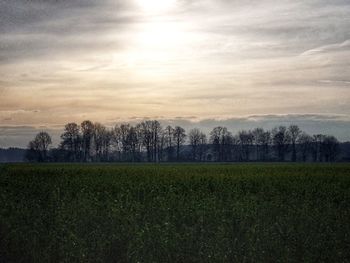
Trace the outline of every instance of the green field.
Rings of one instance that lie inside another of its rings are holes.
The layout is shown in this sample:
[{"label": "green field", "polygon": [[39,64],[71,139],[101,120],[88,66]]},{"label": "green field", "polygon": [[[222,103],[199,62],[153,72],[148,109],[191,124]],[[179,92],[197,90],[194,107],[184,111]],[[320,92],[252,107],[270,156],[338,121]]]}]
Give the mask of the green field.
[{"label": "green field", "polygon": [[0,262],[234,262],[350,262],[350,164],[311,164],[307,165],[277,164],[241,164],[109,165],[51,164],[43,165],[21,164],[11,165],[0,165]]}]

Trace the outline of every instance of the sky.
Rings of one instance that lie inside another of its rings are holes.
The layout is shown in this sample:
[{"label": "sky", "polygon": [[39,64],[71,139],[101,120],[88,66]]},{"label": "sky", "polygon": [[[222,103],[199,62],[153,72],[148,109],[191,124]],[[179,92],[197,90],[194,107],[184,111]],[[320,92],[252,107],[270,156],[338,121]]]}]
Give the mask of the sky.
[{"label": "sky", "polygon": [[65,123],[82,121],[89,118],[109,126],[126,121],[137,121],[145,119],[158,119],[164,124],[180,124],[187,128],[198,127],[206,131],[218,125],[224,125],[233,131],[258,126],[270,128],[275,125],[296,123],[308,132],[334,134],[341,140],[350,140],[350,2],[346,0],[307,0],[301,1],[241,0],[23,0],[0,0],[0,147],[25,147],[30,139],[40,130],[51,131],[56,141]]}]

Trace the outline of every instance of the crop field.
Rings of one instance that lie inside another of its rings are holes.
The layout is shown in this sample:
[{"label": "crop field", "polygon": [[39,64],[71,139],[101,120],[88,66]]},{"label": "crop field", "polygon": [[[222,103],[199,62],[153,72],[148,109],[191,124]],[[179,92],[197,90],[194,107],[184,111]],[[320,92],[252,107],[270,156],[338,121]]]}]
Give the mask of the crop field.
[{"label": "crop field", "polygon": [[155,165],[137,164],[8,164],[0,166],[0,262],[350,262],[350,164],[169,164]]}]

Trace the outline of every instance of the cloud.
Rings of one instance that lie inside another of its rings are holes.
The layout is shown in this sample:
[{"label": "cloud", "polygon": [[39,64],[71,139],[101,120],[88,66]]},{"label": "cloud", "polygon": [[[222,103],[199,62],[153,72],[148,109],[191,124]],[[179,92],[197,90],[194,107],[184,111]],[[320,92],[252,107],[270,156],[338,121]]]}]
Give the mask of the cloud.
[{"label": "cloud", "polygon": [[[301,129],[311,134],[330,134],[335,136],[342,141],[349,141],[350,137],[348,132],[350,129],[350,116],[346,115],[318,114],[298,114],[272,115],[255,115],[243,117],[202,119],[195,116],[183,117],[177,117],[172,119],[168,119],[163,116],[141,117],[134,116],[129,119],[119,119],[111,120],[104,124],[111,128],[114,125],[127,122],[133,124],[146,120],[158,119],[165,128],[168,124],[174,126],[178,125],[186,129],[187,133],[191,128],[198,128],[209,135],[210,131],[217,126],[226,126],[231,132],[236,133],[244,129],[246,130],[261,127],[265,129],[271,129],[277,126],[283,125],[288,126],[292,124],[299,125]],[[0,147],[5,148],[14,146],[19,147],[26,147],[29,141],[33,139],[36,134],[40,131],[46,131],[53,137],[53,145],[57,146],[60,140],[60,135],[63,129],[63,125],[49,125],[47,126],[0,126]]]},{"label": "cloud", "polygon": [[111,1],[107,0],[95,1],[90,0],[56,1],[38,1],[40,0],[29,1],[13,0],[15,1],[0,0],[0,31],[2,35],[0,42],[0,61],[8,62],[42,58],[42,59],[53,58],[69,54],[82,53],[96,49],[102,49],[106,47],[106,44],[117,48],[123,43],[117,38],[112,39],[108,37],[108,32],[122,31],[128,24],[134,21],[133,15],[127,13],[128,7],[127,1]]},{"label": "cloud", "polygon": [[[2,125],[52,126],[90,118],[106,123],[116,120],[127,120],[134,116],[139,119],[149,116],[161,116],[170,122],[191,125],[205,119],[201,124],[212,124],[236,117],[231,121],[250,127],[247,123],[277,124],[280,120],[288,124],[288,119],[303,122],[301,118],[306,112],[306,122],[328,123],[334,121],[341,123],[343,119],[327,120],[307,114],[313,112],[334,116],[350,115],[350,95],[349,91],[350,61],[349,1],[343,0],[282,1],[264,0],[177,0],[176,8],[157,15],[144,13],[133,1],[119,0],[35,0],[31,1],[15,0],[0,0],[0,120]],[[336,124],[334,129],[344,130],[343,126]],[[249,120],[238,116],[251,116]],[[291,113],[298,114],[295,119]]]},{"label": "cloud", "polygon": [[350,84],[350,81],[344,80],[321,80],[318,82],[331,85],[336,84],[346,85]]},{"label": "cloud", "polygon": [[350,39],[348,39],[343,42],[339,43],[332,44],[326,45],[306,51],[301,54],[301,56],[308,56],[322,53],[333,52],[345,51],[349,51],[350,45]]},{"label": "cloud", "polygon": [[37,127],[33,126],[0,126],[0,148],[19,147],[23,148],[27,147],[29,141],[33,139],[38,132],[44,131],[48,132],[51,136],[53,140],[53,145],[57,146],[60,139],[60,135],[62,131],[62,128],[41,126]]}]

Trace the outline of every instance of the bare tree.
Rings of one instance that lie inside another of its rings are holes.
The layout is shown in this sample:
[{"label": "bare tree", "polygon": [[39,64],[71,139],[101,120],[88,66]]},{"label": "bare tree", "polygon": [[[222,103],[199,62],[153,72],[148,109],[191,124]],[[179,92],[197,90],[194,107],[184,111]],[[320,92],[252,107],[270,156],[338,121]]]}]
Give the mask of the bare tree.
[{"label": "bare tree", "polygon": [[103,153],[103,145],[104,147],[107,131],[105,126],[99,123],[95,123],[94,125],[93,142],[94,144],[95,158],[100,161],[102,159]]},{"label": "bare tree", "polygon": [[339,143],[337,139],[333,136],[324,136],[323,140],[321,144],[321,151],[325,162],[334,162],[336,159],[337,155],[339,151]]},{"label": "bare tree", "polygon": [[111,132],[111,144],[114,150],[116,155],[115,155],[117,160],[121,161],[122,159],[122,154],[123,148],[122,143],[119,136],[119,125],[115,125]]},{"label": "bare tree", "polygon": [[318,135],[313,135],[312,145],[313,161],[316,162],[322,162],[321,145],[323,141],[325,136],[321,134],[316,134]]},{"label": "bare tree", "polygon": [[128,155],[130,146],[129,144],[129,140],[130,138],[128,137],[130,132],[130,128],[131,128],[130,124],[121,124],[120,126],[116,125],[114,129],[114,141],[117,145],[118,148],[121,153],[121,158],[123,161],[128,160]]},{"label": "bare tree", "polygon": [[206,133],[205,135],[202,131],[200,134],[200,136],[198,148],[199,161],[203,161],[205,152],[206,152],[207,146],[207,138]]},{"label": "bare tree", "polygon": [[250,159],[250,150],[252,147],[254,139],[254,136],[252,132],[250,131],[246,131],[242,130],[244,131],[240,131],[238,135],[239,141],[241,148],[241,157],[243,161],[249,161]]},{"label": "bare tree", "polygon": [[159,136],[158,151],[158,159],[160,162],[164,161],[164,151],[166,147],[166,131],[163,129],[162,128]]},{"label": "bare tree", "polygon": [[226,127],[217,126],[210,133],[210,143],[212,144],[213,150],[216,156],[216,160],[220,162],[223,161],[227,161],[231,159],[231,147],[233,143],[233,138],[232,134],[228,131]]},{"label": "bare tree", "polygon": [[210,132],[210,143],[211,143],[213,148],[213,152],[215,156],[216,161],[221,161],[222,156],[221,151],[221,139],[223,131],[224,128],[220,126],[216,127]]},{"label": "bare tree", "polygon": [[[46,132],[41,132],[29,143],[25,158],[32,161],[76,161],[80,160],[89,161],[109,161],[113,160],[128,161],[140,161],[144,160],[158,162],[173,160],[173,152],[176,148],[176,161],[185,160],[201,161],[205,160],[226,161],[232,161],[269,160],[270,156],[275,157],[269,154],[269,149],[273,149],[276,155],[276,159],[284,162],[288,153],[293,161],[301,160],[305,162],[310,159],[316,162],[336,162],[340,148],[338,140],[333,136],[318,134],[312,137],[304,132],[296,125],[291,125],[287,128],[283,126],[277,127],[270,131],[259,128],[252,130],[242,130],[234,136],[224,127],[218,126],[211,130],[208,144],[206,135],[197,128],[189,131],[188,147],[182,147],[186,142],[186,131],[180,126],[173,127],[167,126],[164,130],[158,120],[147,120],[133,126],[129,124],[116,125],[112,130],[99,123],[94,124],[87,119],[79,125],[75,123],[69,123],[65,125],[64,130],[61,136],[62,140],[59,149],[51,149],[49,154],[47,149],[51,143],[51,138]],[[287,151],[291,148],[291,154]]]},{"label": "bare tree", "polygon": [[270,144],[271,142],[271,133],[268,131],[266,131],[262,128],[257,128],[252,131],[254,141],[253,139],[253,141],[256,147],[256,159],[258,160],[265,161],[268,157]]},{"label": "bare tree", "polygon": [[84,161],[90,161],[91,159],[91,147],[93,138],[94,130],[94,126],[92,122],[88,120],[86,120],[81,123],[82,142],[83,151],[83,155]]},{"label": "bare tree", "polygon": [[151,122],[151,126],[152,140],[152,144],[153,154],[152,159],[154,162],[158,162],[159,160],[159,153],[160,143],[160,139],[162,132],[162,128],[159,122],[155,120],[154,120],[152,121]]},{"label": "bare tree", "polygon": [[152,125],[151,121],[145,121],[140,123],[140,129],[142,136],[142,143],[146,150],[147,156],[147,161],[151,162],[152,160],[152,156],[153,150],[152,145],[153,147],[153,142]]},{"label": "bare tree", "polygon": [[197,157],[198,149],[200,143],[201,137],[201,133],[199,129],[195,128],[191,130],[190,131],[188,136],[189,138],[189,142],[192,149],[192,160],[195,161],[196,161]]},{"label": "bare tree", "polygon": [[186,135],[185,131],[182,127],[178,126],[177,125],[174,129],[173,136],[174,134],[174,139],[176,146],[176,158],[178,162],[180,159],[180,147],[185,143]]},{"label": "bare tree", "polygon": [[139,142],[140,144],[138,129],[137,131],[137,127],[130,126],[130,127],[128,130],[128,132],[125,143],[126,143],[127,147],[126,146],[128,152],[129,150],[131,154],[131,161],[134,162],[138,160],[139,158]]},{"label": "bare tree", "polygon": [[79,158],[81,140],[80,131],[78,124],[74,123],[69,123],[65,125],[65,126],[63,134],[61,136],[62,141],[61,143],[61,147],[66,150],[68,151],[69,157],[68,157],[70,161],[77,161]]},{"label": "bare tree", "polygon": [[260,128],[256,128],[252,131],[253,139],[253,144],[255,145],[256,149],[256,160],[260,160],[262,159],[261,156],[262,156],[261,152],[262,144],[262,140],[264,133],[264,129]]},{"label": "bare tree", "polygon": [[45,162],[48,161],[48,151],[49,147],[52,143],[52,140],[50,136],[47,132],[42,132],[38,133],[34,139],[29,143],[28,148],[26,154],[26,158],[31,161]]},{"label": "bare tree", "polygon": [[295,162],[296,162],[297,158],[296,149],[296,144],[298,140],[301,133],[301,132],[300,128],[296,125],[290,125],[288,129],[289,135],[290,135],[290,139],[292,146],[292,161]]},{"label": "bare tree", "polygon": [[262,148],[263,155],[262,160],[265,161],[269,158],[269,151],[271,143],[271,132],[269,131],[265,131],[263,134],[261,143],[263,150]]},{"label": "bare tree", "polygon": [[287,152],[290,141],[290,136],[288,132],[287,133],[287,128],[284,126],[279,126],[278,128],[274,128],[272,131],[272,135],[273,143],[277,152],[278,160],[280,161],[284,161],[285,159],[286,152]]},{"label": "bare tree", "polygon": [[171,161],[173,158],[173,152],[175,143],[174,136],[174,128],[169,125],[169,126],[166,127],[164,131],[165,147],[167,151],[167,161]]},{"label": "bare tree", "polygon": [[297,143],[299,146],[300,151],[301,155],[301,158],[303,162],[306,162],[308,158],[308,156],[312,149],[312,142],[313,138],[311,136],[304,132],[302,132],[298,138]]}]

